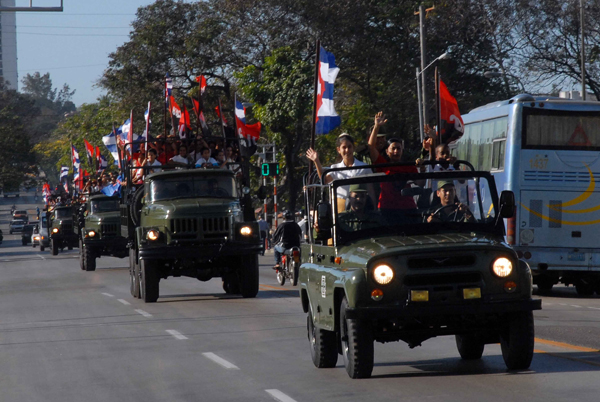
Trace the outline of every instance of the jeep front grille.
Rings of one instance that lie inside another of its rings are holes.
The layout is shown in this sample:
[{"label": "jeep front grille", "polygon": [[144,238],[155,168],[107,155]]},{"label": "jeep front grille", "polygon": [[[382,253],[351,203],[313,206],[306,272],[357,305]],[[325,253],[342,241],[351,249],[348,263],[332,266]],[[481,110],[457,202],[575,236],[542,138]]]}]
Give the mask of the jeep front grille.
[{"label": "jeep front grille", "polygon": [[467,255],[454,255],[434,257],[425,257],[409,258],[407,262],[408,268],[413,269],[440,268],[455,267],[465,267],[475,265],[476,261],[476,257],[472,253]]},{"label": "jeep front grille", "polygon": [[481,282],[482,278],[481,274],[478,272],[463,272],[461,273],[429,274],[423,275],[407,275],[404,279],[404,285],[411,287],[418,287],[439,286],[441,285],[446,286],[468,284],[472,284]]},{"label": "jeep front grille", "polygon": [[120,225],[115,223],[113,224],[101,224],[101,233],[102,237],[104,237],[117,236],[119,233]]}]

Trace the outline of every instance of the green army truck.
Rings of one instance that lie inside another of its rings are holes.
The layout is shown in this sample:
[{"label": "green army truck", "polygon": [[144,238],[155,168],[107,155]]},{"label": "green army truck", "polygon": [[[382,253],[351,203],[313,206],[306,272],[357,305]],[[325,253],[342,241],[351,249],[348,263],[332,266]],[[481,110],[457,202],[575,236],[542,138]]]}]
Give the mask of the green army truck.
[{"label": "green army truck", "polygon": [[250,201],[247,188],[240,187],[233,172],[223,169],[198,168],[163,171],[149,174],[136,190],[130,184],[123,192],[121,207],[121,222],[123,233],[128,241],[130,265],[130,284],[131,294],[148,302],[155,302],[159,296],[159,282],[170,277],[189,277],[204,281],[221,277],[225,293],[240,294],[244,297],[255,297],[258,291],[258,255],[262,250],[257,221],[253,221],[253,214],[247,212]]},{"label": "green army truck", "polygon": [[[541,300],[532,300],[532,278],[530,269],[505,242],[503,218],[511,217],[515,210],[514,194],[503,190],[499,200],[493,177],[487,172],[457,170],[416,174],[414,167],[388,164],[372,166],[379,173],[334,180],[328,184],[306,184],[306,207],[316,226],[303,246],[299,280],[302,307],[307,316],[308,335],[313,363],[318,368],[335,367],[340,353],[350,378],[363,378],[371,376],[374,364],[374,342],[405,341],[412,349],[429,338],[446,335],[455,335],[458,352],[463,359],[480,359],[486,344],[500,343],[503,359],[509,370],[528,369],[533,356],[534,338],[533,310],[541,309]],[[328,170],[340,176],[346,168]],[[457,167],[471,166],[462,161]],[[379,194],[379,200],[372,199],[372,194]],[[411,170],[415,173],[392,173]]]},{"label": "green army truck", "polygon": [[71,251],[74,247],[78,247],[78,236],[76,226],[76,222],[74,219],[74,208],[71,206],[57,206],[47,213],[47,217],[49,224],[50,247],[52,255],[56,255],[66,247]]},{"label": "green army truck", "polygon": [[[103,256],[111,256],[119,258],[128,257],[127,239],[121,235],[120,210],[120,203],[119,198],[102,195],[91,195],[83,207],[83,225],[80,230],[79,248],[80,256],[80,266],[82,270],[89,271],[94,271],[96,267],[96,258]],[[77,213],[81,214],[82,210]]]}]

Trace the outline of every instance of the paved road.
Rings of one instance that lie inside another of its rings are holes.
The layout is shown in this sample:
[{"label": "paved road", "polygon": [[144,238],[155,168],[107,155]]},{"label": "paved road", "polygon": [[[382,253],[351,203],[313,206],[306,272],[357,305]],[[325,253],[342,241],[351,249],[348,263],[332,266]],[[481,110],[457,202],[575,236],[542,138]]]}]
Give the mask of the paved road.
[{"label": "paved road", "polygon": [[306,321],[296,291],[289,285],[282,287],[276,284],[269,256],[261,259],[260,291],[256,300],[225,296],[218,280],[201,282],[187,278],[172,278],[161,282],[161,297],[157,303],[146,304],[129,296],[127,259],[101,258],[94,273],[79,270],[77,250],[66,251],[58,256],[20,245],[20,236],[6,234],[9,204],[0,202],[0,226],[6,238],[0,248],[0,372],[1,401],[270,401],[424,401],[589,401],[597,399],[600,364],[600,298],[578,298],[572,289],[559,287],[544,299],[544,309],[536,314],[537,335],[536,352],[530,372],[507,373],[497,344],[487,346],[482,360],[471,362],[460,361],[453,337],[431,339],[412,351],[403,343],[377,344],[373,379],[349,380],[340,359],[335,369],[317,370],[312,364],[306,334]]}]

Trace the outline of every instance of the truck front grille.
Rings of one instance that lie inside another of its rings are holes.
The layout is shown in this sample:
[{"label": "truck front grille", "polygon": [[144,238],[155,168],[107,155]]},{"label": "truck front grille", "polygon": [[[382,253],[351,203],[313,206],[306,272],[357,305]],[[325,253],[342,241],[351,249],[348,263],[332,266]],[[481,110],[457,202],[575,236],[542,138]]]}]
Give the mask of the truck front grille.
[{"label": "truck front grille", "polygon": [[212,218],[203,218],[203,232],[206,234],[229,234],[229,221],[228,217],[214,217]]},{"label": "truck front grille", "polygon": [[203,240],[216,240],[225,239],[229,234],[230,225],[229,221],[229,217],[209,217],[205,218],[175,218],[170,220],[171,239],[180,241],[184,240],[188,241]]},{"label": "truck front grille", "polygon": [[172,233],[177,234],[193,233],[197,233],[198,229],[197,218],[177,218],[171,220],[171,226],[170,228]]},{"label": "truck front grille", "polygon": [[73,224],[71,223],[65,223],[61,224],[62,233],[72,233],[73,231]]},{"label": "truck front grille", "polygon": [[110,223],[112,224],[101,224],[101,233],[102,237],[106,237],[117,236],[119,233],[120,225],[115,223],[114,224]]}]

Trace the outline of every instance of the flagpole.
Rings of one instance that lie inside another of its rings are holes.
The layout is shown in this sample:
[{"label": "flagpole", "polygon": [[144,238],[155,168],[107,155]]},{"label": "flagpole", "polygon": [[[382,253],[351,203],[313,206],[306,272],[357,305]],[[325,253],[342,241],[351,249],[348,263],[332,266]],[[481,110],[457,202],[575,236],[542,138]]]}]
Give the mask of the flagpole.
[{"label": "flagpole", "polygon": [[222,106],[222,104],[220,99],[220,97],[218,101],[219,107],[219,115],[221,123],[221,129],[224,142],[226,142],[226,135],[224,127],[224,123],[223,116],[224,112]]},{"label": "flagpole", "polygon": [[420,139],[422,144],[425,139],[424,136],[424,120],[422,108],[421,94],[420,87],[421,87],[420,82],[420,76],[419,69],[417,66],[416,71],[417,88],[418,112],[419,119],[420,133]]},{"label": "flagpole", "polygon": [[167,76],[165,76],[165,95],[163,123],[164,129],[164,137],[166,141],[167,133],[167,117],[168,103],[170,100],[167,87]]},{"label": "flagpole", "polygon": [[[72,163],[73,176],[73,180],[75,180],[75,172],[74,163],[73,146],[72,142],[70,142],[70,146],[71,156],[70,158]],[[75,185],[75,183],[73,186],[74,189]]]},{"label": "flagpole", "polygon": [[436,105],[437,132],[436,137],[432,141],[430,152],[430,160],[435,160],[435,149],[438,144],[441,143],[441,129],[442,131],[441,122],[441,112],[440,103],[441,105],[440,96],[440,78],[437,65],[435,68],[435,83]]},{"label": "flagpole", "polygon": [[148,139],[150,136],[150,111],[152,107],[152,102],[148,102],[148,118],[146,121],[146,144],[144,144],[144,153],[147,153],[148,151]]},{"label": "flagpole", "polygon": [[[315,69],[314,86],[313,109],[312,124],[311,129],[310,148],[314,149],[315,145],[316,124],[317,110],[317,101],[318,83],[320,59],[320,39],[316,39],[316,48]],[[313,163],[309,159],[308,185],[310,183],[312,173]]]}]

